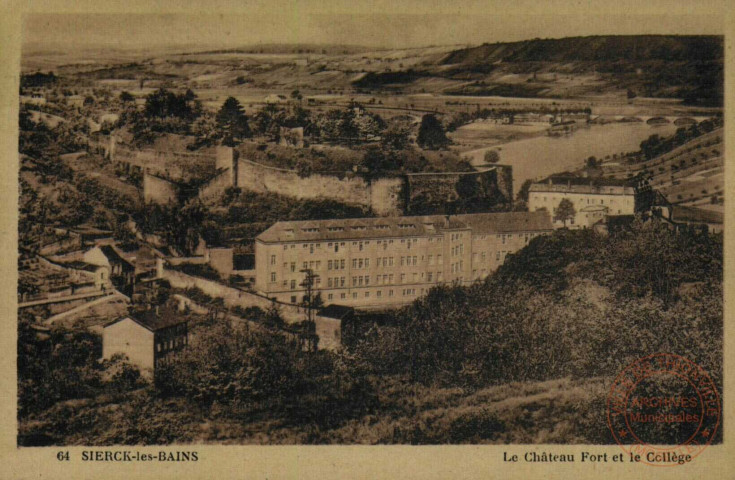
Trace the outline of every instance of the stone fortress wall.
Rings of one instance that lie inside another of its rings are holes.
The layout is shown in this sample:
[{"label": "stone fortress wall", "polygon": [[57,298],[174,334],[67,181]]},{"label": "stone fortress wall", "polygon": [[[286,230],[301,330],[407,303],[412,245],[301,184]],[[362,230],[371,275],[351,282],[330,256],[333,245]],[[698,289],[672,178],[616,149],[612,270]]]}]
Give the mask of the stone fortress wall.
[{"label": "stone fortress wall", "polygon": [[440,197],[450,201],[458,196],[457,185],[461,177],[474,176],[480,184],[495,186],[508,201],[512,201],[512,170],[511,166],[493,165],[471,172],[450,172],[403,174],[374,179],[370,179],[348,172],[342,177],[317,173],[302,178],[295,170],[272,167],[238,157],[238,153],[231,147],[218,146],[213,154],[193,154],[137,152],[115,146],[113,141],[107,144],[106,152],[112,160],[143,172],[144,201],[165,204],[182,197],[182,188],[174,179],[179,175],[192,170],[191,163],[206,163],[210,179],[200,186],[196,195],[205,202],[213,202],[222,196],[227,188],[235,187],[260,193],[274,193],[300,199],[316,199],[323,198],[371,208],[376,214],[383,216],[405,215],[412,210],[412,202],[419,202],[428,197],[436,198]]}]

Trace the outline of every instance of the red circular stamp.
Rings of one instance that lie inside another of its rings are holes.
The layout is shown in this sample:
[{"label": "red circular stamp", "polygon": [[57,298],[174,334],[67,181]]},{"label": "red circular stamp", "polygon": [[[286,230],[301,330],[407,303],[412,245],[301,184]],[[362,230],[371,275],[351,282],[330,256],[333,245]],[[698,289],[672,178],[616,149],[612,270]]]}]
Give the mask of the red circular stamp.
[{"label": "red circular stamp", "polygon": [[663,353],[641,358],[625,368],[614,381],[609,394],[607,405],[608,425],[616,441],[630,456],[630,460],[656,466],[673,466],[688,463],[711,443],[720,424],[721,406],[716,386],[707,373],[698,364],[678,355]]}]

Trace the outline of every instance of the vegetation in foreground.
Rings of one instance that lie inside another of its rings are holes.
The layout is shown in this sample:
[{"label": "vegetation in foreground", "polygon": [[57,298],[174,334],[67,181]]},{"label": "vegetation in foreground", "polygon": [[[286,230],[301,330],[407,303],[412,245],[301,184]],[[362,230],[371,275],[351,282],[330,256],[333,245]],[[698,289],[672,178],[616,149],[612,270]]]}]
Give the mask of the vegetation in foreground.
[{"label": "vegetation in foreground", "polygon": [[[562,231],[536,239],[510,259],[488,280],[469,287],[438,287],[408,307],[377,319],[364,318],[344,330],[346,348],[340,352],[301,353],[287,338],[240,324],[213,320],[194,331],[192,345],[159,372],[155,384],[140,388],[136,379],[88,388],[86,371],[108,370],[89,354],[77,360],[52,361],[66,348],[72,360],[83,342],[100,342],[68,332],[55,336],[50,352],[28,355],[28,336],[19,338],[20,444],[154,444],[178,442],[289,443],[612,443],[604,420],[606,395],[614,375],[635,359],[657,352],[671,352],[698,362],[722,387],[722,237],[695,232],[673,233],[657,222],[636,222],[631,229],[604,238],[590,231]],[[111,396],[105,387],[124,392]]]}]

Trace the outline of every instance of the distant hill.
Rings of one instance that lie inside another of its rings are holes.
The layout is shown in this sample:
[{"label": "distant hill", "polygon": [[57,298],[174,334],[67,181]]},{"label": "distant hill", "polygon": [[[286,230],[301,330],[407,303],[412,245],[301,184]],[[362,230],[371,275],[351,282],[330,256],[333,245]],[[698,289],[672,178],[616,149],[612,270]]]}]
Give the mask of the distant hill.
[{"label": "distant hill", "polygon": [[520,42],[487,44],[453,51],[442,60],[442,64],[461,64],[469,66],[499,62],[512,63],[535,62],[646,62],[656,61],[675,62],[717,62],[722,63],[724,55],[724,38],[720,36],[685,36],[644,35],[640,36],[607,36],[573,37],[557,39],[536,39]]},{"label": "distant hill", "polygon": [[[720,36],[693,36],[658,35],[654,36],[607,36],[573,37],[558,39],[536,39],[518,42],[486,44],[455,50],[439,58],[429,59],[412,70],[377,73],[364,77],[354,84],[360,88],[400,88],[405,91],[411,90],[411,83],[415,83],[416,89],[440,83],[443,93],[463,95],[487,95],[529,97],[564,98],[598,96],[681,98],[688,104],[719,106],[723,105],[724,75],[724,38]],[[433,76],[434,82],[427,81]]]}]

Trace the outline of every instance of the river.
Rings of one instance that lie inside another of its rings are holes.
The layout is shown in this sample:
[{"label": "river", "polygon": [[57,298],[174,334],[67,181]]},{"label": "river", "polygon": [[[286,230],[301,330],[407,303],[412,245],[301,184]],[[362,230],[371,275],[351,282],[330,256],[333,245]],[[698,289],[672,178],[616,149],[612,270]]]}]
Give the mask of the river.
[{"label": "river", "polygon": [[472,165],[483,165],[486,150],[499,149],[500,164],[512,165],[514,189],[516,193],[526,179],[537,180],[552,174],[579,168],[590,155],[599,158],[618,153],[638,151],[641,142],[653,134],[664,136],[673,134],[677,128],[673,123],[660,126],[652,126],[645,123],[616,123],[601,125],[593,125],[588,128],[581,128],[571,135],[558,137],[542,136],[507,143],[464,152],[461,155],[471,157]]}]

